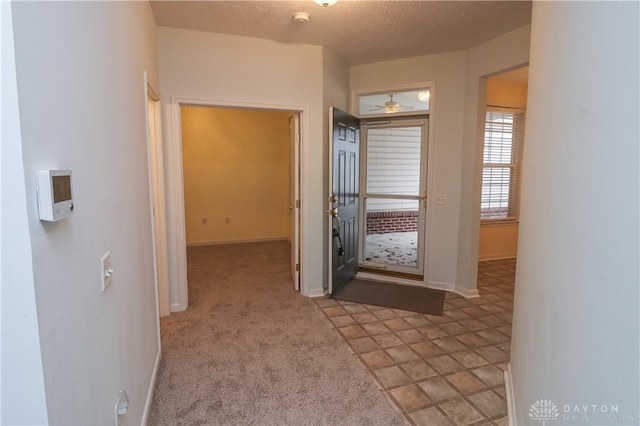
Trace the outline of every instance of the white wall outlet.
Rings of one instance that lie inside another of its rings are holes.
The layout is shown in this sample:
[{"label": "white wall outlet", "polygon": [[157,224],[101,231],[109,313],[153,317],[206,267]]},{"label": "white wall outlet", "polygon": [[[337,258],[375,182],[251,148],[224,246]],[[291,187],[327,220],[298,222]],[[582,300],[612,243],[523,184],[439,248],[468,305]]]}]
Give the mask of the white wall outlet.
[{"label": "white wall outlet", "polygon": [[447,194],[436,194],[435,203],[437,205],[446,205],[447,201]]},{"label": "white wall outlet", "polygon": [[113,272],[111,260],[111,253],[107,252],[101,259],[101,273],[102,293],[111,285]]}]

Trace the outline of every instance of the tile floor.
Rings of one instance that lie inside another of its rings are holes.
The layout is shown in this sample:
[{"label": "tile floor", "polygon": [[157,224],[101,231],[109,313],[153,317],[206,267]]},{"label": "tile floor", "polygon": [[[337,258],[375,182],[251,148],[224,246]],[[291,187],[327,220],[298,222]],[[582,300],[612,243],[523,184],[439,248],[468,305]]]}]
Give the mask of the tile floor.
[{"label": "tile floor", "polygon": [[326,299],[316,299],[316,303],[337,329],[370,372],[413,425],[508,425],[503,374],[509,359],[515,273],[515,259],[479,262],[478,283],[480,298],[467,299],[447,292],[443,317]]}]

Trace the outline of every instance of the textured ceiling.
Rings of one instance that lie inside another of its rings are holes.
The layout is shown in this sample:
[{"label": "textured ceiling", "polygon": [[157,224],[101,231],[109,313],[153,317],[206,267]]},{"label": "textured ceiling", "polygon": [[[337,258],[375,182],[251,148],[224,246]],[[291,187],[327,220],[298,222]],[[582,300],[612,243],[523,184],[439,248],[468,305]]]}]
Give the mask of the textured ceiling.
[{"label": "textured ceiling", "polygon": [[[204,1],[152,1],[151,5],[158,25],[170,27],[263,38],[287,42],[322,45],[352,65],[392,59],[467,49],[529,23],[531,19],[531,2],[526,0],[520,1],[441,1],[435,0],[413,1],[400,0],[372,1],[339,0],[335,5],[324,8],[310,1],[228,1],[224,0]],[[306,12],[311,15],[308,23],[300,23],[293,20],[294,12]]]}]

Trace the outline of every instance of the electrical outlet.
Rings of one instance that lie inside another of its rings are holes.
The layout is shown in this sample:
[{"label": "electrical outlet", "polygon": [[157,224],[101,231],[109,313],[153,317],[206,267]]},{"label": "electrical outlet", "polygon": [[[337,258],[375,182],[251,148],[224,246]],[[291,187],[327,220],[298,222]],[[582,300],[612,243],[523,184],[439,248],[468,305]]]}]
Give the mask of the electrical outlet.
[{"label": "electrical outlet", "polygon": [[435,203],[437,205],[446,205],[447,201],[447,195],[445,194],[436,194]]},{"label": "electrical outlet", "polygon": [[101,259],[101,273],[102,293],[111,285],[113,272],[111,260],[111,253],[107,252]]}]

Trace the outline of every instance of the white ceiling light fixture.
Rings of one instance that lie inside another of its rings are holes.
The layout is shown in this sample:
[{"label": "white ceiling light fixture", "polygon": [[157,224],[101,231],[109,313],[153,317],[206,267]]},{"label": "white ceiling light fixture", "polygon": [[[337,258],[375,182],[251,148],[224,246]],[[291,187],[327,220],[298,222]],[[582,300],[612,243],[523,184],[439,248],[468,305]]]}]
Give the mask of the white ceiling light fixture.
[{"label": "white ceiling light fixture", "polygon": [[305,23],[309,22],[310,16],[308,13],[304,12],[296,12],[293,17],[296,22]]},{"label": "white ceiling light fixture", "polygon": [[315,3],[321,6],[326,7],[330,6],[336,3],[338,1],[336,0],[314,0]]},{"label": "white ceiling light fixture", "polygon": [[420,101],[427,102],[430,100],[430,90],[425,90],[427,91],[422,91],[418,93],[418,98]]}]

